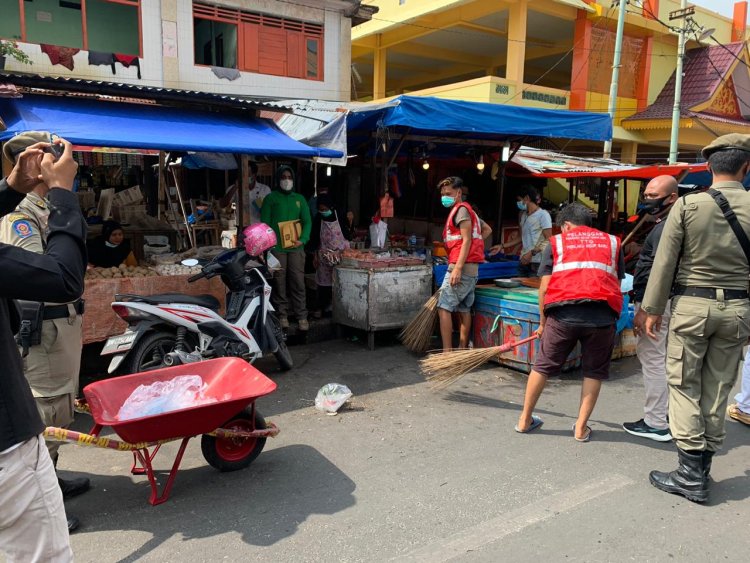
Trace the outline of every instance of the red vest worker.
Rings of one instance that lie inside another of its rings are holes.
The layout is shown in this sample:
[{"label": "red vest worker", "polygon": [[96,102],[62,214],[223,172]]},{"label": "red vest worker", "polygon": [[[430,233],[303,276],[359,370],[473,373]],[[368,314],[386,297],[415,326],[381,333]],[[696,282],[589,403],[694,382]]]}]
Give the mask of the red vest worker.
[{"label": "red vest worker", "polygon": [[459,344],[460,348],[467,348],[471,324],[471,310],[474,300],[474,292],[478,277],[478,265],[484,261],[484,246],[481,221],[471,207],[462,201],[462,193],[463,181],[457,177],[448,177],[439,183],[438,187],[441,192],[441,202],[443,206],[451,209],[444,231],[444,239],[448,252],[449,268],[441,287],[438,306],[443,351],[452,350],[453,312],[460,313],[460,333]]},{"label": "red vest worker", "polygon": [[558,213],[557,222],[562,228],[562,234],[552,237],[543,255],[538,274],[542,278],[539,292],[540,312],[540,325],[537,332],[540,336],[539,352],[527,383],[524,406],[515,430],[521,433],[527,433],[541,426],[543,421],[533,411],[549,377],[559,375],[566,360],[577,344],[581,344],[583,380],[580,406],[577,421],[573,428],[574,439],[581,442],[588,442],[592,432],[587,423],[595,406],[602,382],[608,378],[617,322],[623,305],[620,282],[624,275],[624,258],[617,238],[590,227],[592,214],[585,206],[575,203],[567,206]]}]

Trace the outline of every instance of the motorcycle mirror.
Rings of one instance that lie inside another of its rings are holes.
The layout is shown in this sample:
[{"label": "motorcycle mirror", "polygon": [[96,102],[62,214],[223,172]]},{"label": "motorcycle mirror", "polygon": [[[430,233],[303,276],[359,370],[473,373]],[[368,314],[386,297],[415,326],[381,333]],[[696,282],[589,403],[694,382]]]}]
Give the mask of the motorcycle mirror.
[{"label": "motorcycle mirror", "polygon": [[188,267],[194,267],[199,265],[199,261],[196,259],[186,259],[181,261],[181,265]]}]

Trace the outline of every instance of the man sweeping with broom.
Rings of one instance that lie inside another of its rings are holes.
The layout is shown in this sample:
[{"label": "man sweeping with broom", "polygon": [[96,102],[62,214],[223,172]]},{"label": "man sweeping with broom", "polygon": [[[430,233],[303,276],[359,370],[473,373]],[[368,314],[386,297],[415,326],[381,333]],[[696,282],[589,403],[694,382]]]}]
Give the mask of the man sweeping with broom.
[{"label": "man sweeping with broom", "polygon": [[452,350],[453,312],[459,313],[460,320],[459,347],[464,349],[468,346],[471,324],[471,310],[474,300],[474,293],[479,273],[479,264],[485,262],[481,221],[469,204],[464,202],[462,196],[463,182],[460,177],[452,176],[443,180],[438,184],[441,194],[441,202],[444,207],[451,209],[445,225],[443,236],[448,254],[449,267],[441,287],[437,305],[443,351]]},{"label": "man sweeping with broom", "polygon": [[515,430],[520,433],[528,433],[540,427],[543,421],[533,411],[549,377],[560,375],[563,364],[578,342],[581,342],[583,381],[578,418],[573,427],[574,438],[580,442],[588,442],[592,433],[588,422],[596,403],[603,380],[608,378],[617,322],[623,302],[619,281],[624,277],[624,259],[618,238],[591,227],[591,212],[581,204],[573,203],[558,212],[557,221],[563,233],[552,237],[543,255],[539,270],[541,285],[539,290],[540,324],[537,332],[540,336],[539,352],[527,383],[524,406]]}]

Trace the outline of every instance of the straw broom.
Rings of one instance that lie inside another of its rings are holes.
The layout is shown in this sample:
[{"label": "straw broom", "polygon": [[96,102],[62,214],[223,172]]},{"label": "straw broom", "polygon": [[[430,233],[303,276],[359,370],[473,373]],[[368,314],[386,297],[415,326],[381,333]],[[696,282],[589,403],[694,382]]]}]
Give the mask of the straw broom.
[{"label": "straw broom", "polygon": [[399,337],[406,348],[415,353],[422,354],[426,352],[429,347],[432,336],[436,329],[438,318],[438,312],[437,308],[439,293],[439,289],[422,307],[419,312],[414,318],[401,332]]},{"label": "straw broom", "polygon": [[525,339],[488,348],[470,349],[436,353],[420,361],[420,368],[429,381],[433,383],[432,388],[438,390],[444,389],[456,382],[471,371],[503,353],[509,351],[514,348],[533,341],[539,337],[535,334]]}]

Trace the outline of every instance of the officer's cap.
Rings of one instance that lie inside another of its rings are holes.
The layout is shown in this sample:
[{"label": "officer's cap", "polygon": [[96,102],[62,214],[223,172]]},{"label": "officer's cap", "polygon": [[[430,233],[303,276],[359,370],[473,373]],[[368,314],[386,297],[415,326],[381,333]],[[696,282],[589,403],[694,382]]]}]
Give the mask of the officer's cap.
[{"label": "officer's cap", "polygon": [[734,133],[722,136],[716,139],[702,150],[702,154],[705,159],[707,159],[713,154],[720,151],[731,150],[741,150],[748,153],[748,157],[750,160],[750,135]]},{"label": "officer's cap", "polygon": [[14,163],[17,156],[27,148],[37,143],[42,142],[49,143],[51,138],[51,133],[44,131],[28,131],[18,134],[7,141],[3,144],[3,154],[10,162]]}]

